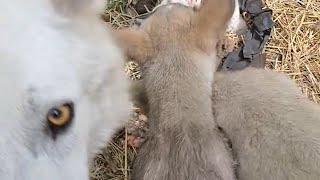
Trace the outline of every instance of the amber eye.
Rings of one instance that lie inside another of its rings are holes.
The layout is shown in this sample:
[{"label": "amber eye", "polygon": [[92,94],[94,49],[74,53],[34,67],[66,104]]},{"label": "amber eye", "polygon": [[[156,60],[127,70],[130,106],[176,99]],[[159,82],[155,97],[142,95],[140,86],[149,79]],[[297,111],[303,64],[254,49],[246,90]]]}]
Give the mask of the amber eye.
[{"label": "amber eye", "polygon": [[48,114],[47,115],[47,119],[51,125],[59,127],[61,127],[69,123],[70,123],[73,118],[73,105],[71,104],[64,104],[58,107],[55,107],[49,110]]}]

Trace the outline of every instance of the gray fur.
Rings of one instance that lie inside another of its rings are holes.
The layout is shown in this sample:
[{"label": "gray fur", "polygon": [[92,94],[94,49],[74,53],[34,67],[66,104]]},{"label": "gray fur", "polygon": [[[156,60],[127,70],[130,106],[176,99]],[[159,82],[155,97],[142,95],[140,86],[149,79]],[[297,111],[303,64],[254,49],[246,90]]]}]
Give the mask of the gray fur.
[{"label": "gray fur", "polygon": [[[226,144],[224,136],[218,129],[212,116],[210,96],[211,96],[210,89],[204,86],[202,80],[201,76],[194,67],[191,60],[187,58],[168,65],[164,64],[157,64],[157,71],[153,68],[144,72],[147,75],[145,79],[147,91],[147,95],[150,101],[150,108],[149,117],[150,127],[148,136],[146,141],[141,148],[133,168],[133,179],[146,179],[169,180],[188,179],[193,180],[216,179],[233,179],[232,160],[230,153],[226,148]],[[179,74],[188,71],[190,79],[187,79]],[[180,67],[181,69],[176,71]]]},{"label": "gray fur", "polygon": [[[224,33],[228,22],[234,12],[229,7],[232,1],[226,1],[222,4],[222,9],[216,6],[217,0],[208,0],[201,10],[195,10],[176,4],[159,7],[147,20],[142,23],[139,30],[125,30],[117,35],[120,39],[120,43],[124,48],[129,57],[134,59],[140,64],[144,85],[148,99],[149,109],[145,110],[149,115],[150,128],[147,140],[142,146],[133,167],[132,177],[135,180],[234,180],[233,160],[231,152],[226,146],[226,141],[224,134],[220,132],[213,118],[211,104],[213,73],[215,71],[216,57],[215,47],[219,36]],[[138,100],[142,97],[137,92]]]},{"label": "gray fur", "polygon": [[[236,170],[236,173],[239,180],[314,180],[320,179],[320,107],[306,98],[293,81],[283,74],[267,70],[252,68],[248,68],[244,70],[235,72],[215,72],[214,91],[212,100],[215,119],[231,141],[233,151],[239,163]],[[141,107],[147,112],[148,106],[147,101],[142,96],[143,92],[140,92],[140,96],[135,96],[135,100],[140,102]],[[142,85],[142,81],[134,85],[138,87]],[[144,90],[141,86],[140,90]],[[142,97],[144,101],[140,101]]]},{"label": "gray fur", "polygon": [[237,172],[240,180],[316,180],[320,179],[320,106],[312,102],[305,97],[293,81],[286,76],[282,74],[268,70],[249,68],[242,71],[230,73],[216,73],[214,87],[213,107],[215,111],[215,116],[219,126],[221,126],[231,140],[233,149],[240,163]]}]

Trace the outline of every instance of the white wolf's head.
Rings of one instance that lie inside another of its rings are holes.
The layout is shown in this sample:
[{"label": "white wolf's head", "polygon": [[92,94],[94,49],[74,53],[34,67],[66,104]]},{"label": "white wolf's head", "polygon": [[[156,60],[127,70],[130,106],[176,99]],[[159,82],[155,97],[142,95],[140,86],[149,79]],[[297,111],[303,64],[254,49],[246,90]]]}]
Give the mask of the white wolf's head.
[{"label": "white wolf's head", "polygon": [[130,107],[127,89],[126,77],[123,71],[123,58],[121,53],[110,36],[109,32],[99,19],[97,6],[103,8],[103,4],[96,0],[0,0],[0,83],[1,87],[0,96],[0,180],[84,180],[88,179],[88,164],[95,154],[117,128],[123,125],[129,113]]}]

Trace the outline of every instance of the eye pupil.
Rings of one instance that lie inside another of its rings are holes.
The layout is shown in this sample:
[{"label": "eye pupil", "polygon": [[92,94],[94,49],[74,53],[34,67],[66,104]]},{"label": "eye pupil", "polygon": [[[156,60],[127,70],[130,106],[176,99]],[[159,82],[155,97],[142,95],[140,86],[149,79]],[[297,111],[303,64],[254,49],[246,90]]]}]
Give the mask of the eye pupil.
[{"label": "eye pupil", "polygon": [[56,109],[52,109],[50,113],[50,116],[54,118],[59,118],[60,117],[62,112],[60,110]]}]

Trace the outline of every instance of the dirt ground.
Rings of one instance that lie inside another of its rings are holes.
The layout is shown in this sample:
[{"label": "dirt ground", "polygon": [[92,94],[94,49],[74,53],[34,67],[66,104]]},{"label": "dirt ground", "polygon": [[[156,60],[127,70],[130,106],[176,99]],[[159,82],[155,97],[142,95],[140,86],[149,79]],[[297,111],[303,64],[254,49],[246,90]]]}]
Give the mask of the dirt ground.
[{"label": "dirt ground", "polygon": [[[302,93],[306,95],[311,100],[320,104],[320,1],[316,0],[295,1],[291,0],[265,0],[266,6],[273,10],[273,18],[276,24],[272,32],[271,38],[265,47],[264,51],[267,55],[267,59],[266,68],[285,73],[289,75],[297,84],[300,88]],[[143,142],[143,138],[147,130],[147,117],[139,112],[139,108],[133,108],[131,117],[128,121],[128,125],[116,135],[110,143],[106,143],[106,147],[103,152],[96,157],[91,169],[91,180],[129,180],[131,172],[131,163],[134,159],[138,149],[139,143]],[[134,24],[134,19],[141,13],[146,12],[145,7],[151,10],[156,4],[156,0],[111,0],[108,8],[102,16],[105,21],[113,25],[114,28],[130,26]],[[140,78],[139,69],[134,63],[128,63],[125,69],[130,77],[134,80]],[[242,43],[241,37],[229,37],[234,43],[234,47]]]}]

